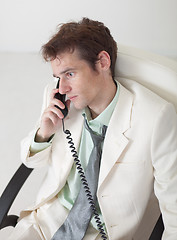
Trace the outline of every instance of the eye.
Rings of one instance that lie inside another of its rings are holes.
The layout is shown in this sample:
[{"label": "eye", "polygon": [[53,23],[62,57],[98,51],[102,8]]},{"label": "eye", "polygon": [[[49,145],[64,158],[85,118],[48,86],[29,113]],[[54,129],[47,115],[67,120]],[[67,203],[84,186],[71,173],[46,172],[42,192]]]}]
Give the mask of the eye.
[{"label": "eye", "polygon": [[71,78],[74,77],[74,73],[72,72],[67,72],[66,74],[67,78]]}]

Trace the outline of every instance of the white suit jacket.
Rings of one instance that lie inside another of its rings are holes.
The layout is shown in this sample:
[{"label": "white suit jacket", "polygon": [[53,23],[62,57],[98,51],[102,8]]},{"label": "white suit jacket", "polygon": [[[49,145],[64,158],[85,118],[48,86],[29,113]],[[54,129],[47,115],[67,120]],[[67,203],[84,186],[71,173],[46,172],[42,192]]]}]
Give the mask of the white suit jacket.
[{"label": "white suit jacket", "polygon": [[[163,239],[168,240],[177,239],[177,118],[175,110],[172,105],[139,84],[133,81],[124,79],[118,79],[121,83],[119,96],[117,104],[110,121],[107,131],[105,139],[101,162],[100,172],[97,195],[99,203],[110,240],[126,239],[147,240],[156,221],[159,215],[158,201],[155,196],[156,195],[159,201],[165,227]],[[66,138],[61,127],[55,135],[51,146],[43,151],[34,155],[33,157],[29,157],[29,148],[34,131],[22,143],[22,160],[29,168],[41,167],[48,163],[48,172],[38,195],[36,204],[27,210],[34,210],[44,205],[55,196],[64,186],[73,163],[73,159],[70,152]],[[79,143],[83,126],[83,118],[81,112],[71,107],[68,119],[65,120],[65,128],[71,131],[73,140],[77,149]],[[49,93],[55,85],[49,85],[46,89],[44,96],[44,102],[43,109],[47,107]]]}]

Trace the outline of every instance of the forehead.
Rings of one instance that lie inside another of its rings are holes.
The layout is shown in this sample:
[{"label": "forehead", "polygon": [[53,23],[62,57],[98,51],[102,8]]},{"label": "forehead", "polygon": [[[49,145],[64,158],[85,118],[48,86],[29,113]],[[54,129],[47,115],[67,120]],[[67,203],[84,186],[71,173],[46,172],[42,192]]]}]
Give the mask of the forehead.
[{"label": "forehead", "polygon": [[53,69],[53,74],[56,76],[62,73],[64,73],[68,70],[73,69],[77,70],[82,68],[88,64],[85,60],[81,59],[78,51],[76,50],[72,51],[74,52],[64,52],[60,54],[59,53],[55,59],[51,61],[52,71]]}]

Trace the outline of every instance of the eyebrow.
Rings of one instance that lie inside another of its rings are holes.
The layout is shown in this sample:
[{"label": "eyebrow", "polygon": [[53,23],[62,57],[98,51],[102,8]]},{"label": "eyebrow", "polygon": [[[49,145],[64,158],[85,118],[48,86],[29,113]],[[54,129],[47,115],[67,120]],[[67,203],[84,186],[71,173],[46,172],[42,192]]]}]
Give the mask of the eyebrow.
[{"label": "eyebrow", "polygon": [[[66,72],[75,70],[75,68],[67,68],[61,72],[60,71],[60,75],[66,73]],[[60,78],[54,74],[53,73],[53,77],[58,78]]]}]

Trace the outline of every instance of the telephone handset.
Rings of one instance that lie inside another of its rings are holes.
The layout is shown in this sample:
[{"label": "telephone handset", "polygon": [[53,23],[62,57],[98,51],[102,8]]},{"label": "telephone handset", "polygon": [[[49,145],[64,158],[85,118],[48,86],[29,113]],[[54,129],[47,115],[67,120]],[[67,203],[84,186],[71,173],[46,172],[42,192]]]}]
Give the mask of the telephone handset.
[{"label": "telephone handset", "polygon": [[[64,119],[62,119],[63,128],[63,132],[67,135],[66,138],[68,141],[69,146],[71,150],[72,156],[74,159],[75,164],[78,172],[81,179],[81,181],[84,186],[85,192],[91,208],[97,225],[97,227],[101,235],[101,238],[105,240],[107,239],[107,236],[104,230],[103,225],[101,221],[95,205],[90,189],[81,164],[79,159],[78,156],[76,149],[74,145],[73,140],[71,136],[71,132],[68,130],[66,129],[65,131],[64,123]],[[59,99],[61,101],[65,104],[65,98],[66,96],[65,94],[63,95],[59,93],[55,93],[55,98]],[[65,109],[62,109],[57,106],[54,106],[61,110],[65,118],[68,113],[68,109],[67,109],[66,105],[65,105]],[[59,88],[59,80],[58,80],[56,88]]]},{"label": "telephone handset", "polygon": [[[66,94],[60,94],[59,92],[57,93],[56,93],[54,97],[59,100],[65,104],[65,108],[63,109],[59,108],[56,104],[55,107],[57,107],[59,109],[60,109],[64,116],[64,119],[66,117],[68,113],[68,109],[65,103]],[[56,88],[59,88],[59,81],[61,80],[58,80]]]}]

